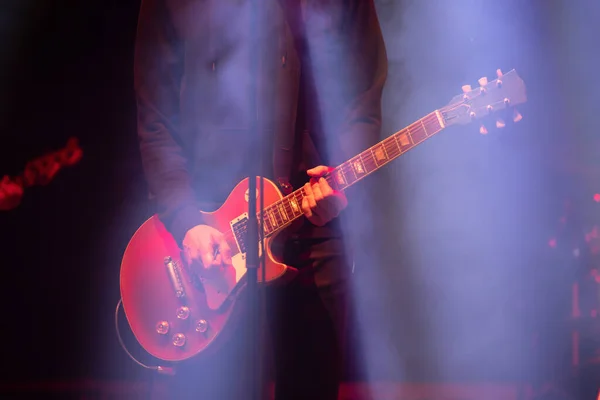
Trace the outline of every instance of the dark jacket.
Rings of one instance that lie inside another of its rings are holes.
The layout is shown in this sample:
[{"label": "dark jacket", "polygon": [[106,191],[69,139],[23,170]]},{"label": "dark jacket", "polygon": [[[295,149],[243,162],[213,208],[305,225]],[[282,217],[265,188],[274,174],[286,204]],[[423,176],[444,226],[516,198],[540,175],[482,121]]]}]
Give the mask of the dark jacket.
[{"label": "dark jacket", "polygon": [[[150,191],[156,198],[160,217],[177,241],[181,241],[187,230],[201,222],[198,203],[222,203],[231,189],[248,174],[248,165],[261,153],[271,166],[264,174],[273,180],[283,174],[297,187],[306,181],[305,170],[319,164],[336,165],[376,142],[379,137],[381,117],[381,94],[387,72],[387,59],[373,0],[258,0],[264,19],[258,23],[259,43],[252,41],[249,0],[141,0],[135,55],[135,86],[138,110],[138,130],[142,159]],[[276,161],[290,157],[289,172],[273,171],[274,155]],[[251,82],[257,78],[256,114],[251,107]],[[260,140],[251,129],[253,115],[258,115]],[[258,60],[257,74],[251,67],[254,59]]]}]

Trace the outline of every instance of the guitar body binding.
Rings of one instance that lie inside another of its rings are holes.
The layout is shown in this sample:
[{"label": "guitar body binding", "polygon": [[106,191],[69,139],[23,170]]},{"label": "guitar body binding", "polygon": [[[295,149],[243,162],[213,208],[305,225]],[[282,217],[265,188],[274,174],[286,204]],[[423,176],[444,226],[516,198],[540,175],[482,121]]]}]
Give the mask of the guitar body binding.
[{"label": "guitar body binding", "polygon": [[[178,362],[215,350],[234,330],[236,315],[242,311],[244,301],[237,301],[243,296],[246,282],[246,253],[240,250],[241,246],[232,228],[248,211],[248,179],[244,179],[234,188],[227,199],[219,209],[213,212],[201,212],[205,223],[224,234],[229,245],[233,251],[232,266],[205,273],[203,269],[186,265],[179,246],[156,215],[148,219],[135,233],[128,244],[121,263],[120,284],[123,307],[129,325],[136,339],[149,354],[164,361]],[[280,238],[278,234],[265,238],[264,283],[262,265],[257,269],[260,284],[282,284],[293,278],[298,271],[277,260],[271,249],[272,244]],[[264,201],[265,207],[281,199],[283,195],[272,181],[264,179]],[[257,193],[257,206],[261,205],[261,194]],[[260,178],[256,178],[258,188]]]}]

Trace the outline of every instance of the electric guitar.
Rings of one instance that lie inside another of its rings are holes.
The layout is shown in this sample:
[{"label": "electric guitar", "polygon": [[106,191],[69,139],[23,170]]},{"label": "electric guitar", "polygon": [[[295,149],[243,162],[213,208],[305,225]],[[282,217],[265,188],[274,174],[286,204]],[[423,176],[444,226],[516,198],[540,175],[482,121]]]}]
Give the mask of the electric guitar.
[{"label": "electric guitar", "polygon": [[[139,344],[151,355],[162,360],[176,362],[194,357],[220,346],[233,329],[229,329],[236,317],[237,311],[244,308],[237,302],[245,287],[245,258],[248,245],[258,246],[258,243],[246,243],[248,186],[248,178],[237,184],[221,207],[213,212],[201,212],[206,224],[222,232],[233,252],[232,266],[217,272],[192,271],[185,263],[178,245],[156,215],[148,219],[133,235],[124,253],[120,273],[120,287],[123,306],[128,323]],[[342,191],[451,125],[469,123],[503,110],[515,110],[511,118],[515,123],[522,118],[513,106],[526,102],[526,93],[523,81],[514,70],[504,74],[499,70],[497,79],[489,82],[484,77],[479,80],[479,87],[472,89],[467,85],[463,86],[463,93],[454,97],[447,106],[434,111],[402,130],[390,136],[333,169],[326,178],[333,188]],[[292,223],[303,216],[301,205],[304,193],[302,188],[284,196],[274,182],[265,179],[263,193],[257,189],[257,206],[264,199],[264,214],[258,215],[259,227],[262,219],[265,255],[264,270],[258,269],[259,283],[270,284],[281,281],[294,274],[295,270],[281,263],[273,252],[271,246],[281,232]],[[498,119],[495,124],[499,128],[504,126],[504,120]],[[479,131],[484,134],[488,131],[482,127]]]}]

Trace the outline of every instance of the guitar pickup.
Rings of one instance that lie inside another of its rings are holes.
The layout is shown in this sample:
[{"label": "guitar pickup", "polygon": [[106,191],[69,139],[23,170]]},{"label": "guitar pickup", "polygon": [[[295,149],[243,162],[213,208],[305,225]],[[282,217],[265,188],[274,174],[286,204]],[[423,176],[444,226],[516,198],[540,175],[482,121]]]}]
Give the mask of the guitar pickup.
[{"label": "guitar pickup", "polygon": [[185,297],[185,291],[177,264],[170,256],[166,256],[164,260],[165,265],[167,274],[172,287],[177,298],[181,298]]}]

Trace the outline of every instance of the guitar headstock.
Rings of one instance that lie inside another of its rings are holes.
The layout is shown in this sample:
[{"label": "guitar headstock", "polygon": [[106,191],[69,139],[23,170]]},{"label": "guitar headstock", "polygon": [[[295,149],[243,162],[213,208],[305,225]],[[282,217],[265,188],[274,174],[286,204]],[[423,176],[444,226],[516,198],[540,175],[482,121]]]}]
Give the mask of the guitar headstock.
[{"label": "guitar headstock", "polygon": [[[439,110],[444,120],[446,126],[457,124],[467,124],[479,119],[485,118],[502,110],[513,109],[512,121],[517,122],[523,118],[514,107],[527,101],[526,91],[524,83],[514,69],[504,75],[500,70],[497,70],[497,79],[488,82],[486,77],[482,78],[477,82],[481,85],[473,90],[468,84],[462,87],[463,93],[452,98],[448,105]],[[502,118],[498,118],[496,122],[496,127],[501,128],[506,124]],[[483,125],[480,129],[480,133],[484,134],[488,132]]]}]

